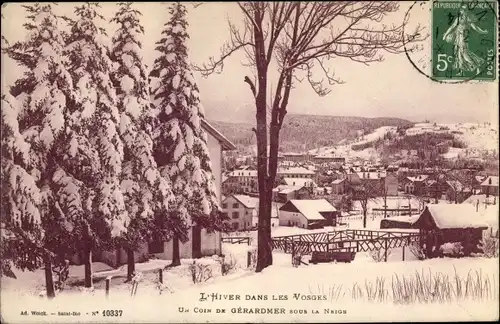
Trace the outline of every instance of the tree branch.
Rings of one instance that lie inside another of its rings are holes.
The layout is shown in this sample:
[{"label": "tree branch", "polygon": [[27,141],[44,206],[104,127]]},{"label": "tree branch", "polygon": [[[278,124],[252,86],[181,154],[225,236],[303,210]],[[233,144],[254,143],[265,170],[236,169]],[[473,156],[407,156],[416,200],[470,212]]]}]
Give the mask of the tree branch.
[{"label": "tree branch", "polygon": [[254,97],[256,97],[256,89],[254,84],[248,76],[245,76],[244,81],[246,83],[249,85],[251,90]]}]

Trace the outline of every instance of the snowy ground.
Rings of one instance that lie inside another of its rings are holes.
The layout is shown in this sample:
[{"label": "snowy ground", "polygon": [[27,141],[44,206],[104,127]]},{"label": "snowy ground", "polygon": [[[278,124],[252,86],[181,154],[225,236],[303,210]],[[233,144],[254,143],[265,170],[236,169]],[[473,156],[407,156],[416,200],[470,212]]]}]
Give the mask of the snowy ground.
[{"label": "snowy ground", "polygon": [[391,126],[384,126],[374,130],[372,133],[366,134],[354,140],[349,142],[344,140],[339,143],[340,145],[317,148],[309,151],[309,153],[314,154],[333,154],[344,157],[348,160],[353,159],[375,159],[379,158],[379,154],[376,150],[372,148],[368,148],[363,150],[353,150],[351,145],[358,145],[373,142],[379,139],[384,137],[388,133],[395,133],[398,128]]},{"label": "snowy ground", "polygon": [[[457,139],[461,140],[467,145],[467,149],[454,148],[450,148],[449,152],[442,155],[447,159],[455,159],[459,157],[481,158],[483,153],[489,152],[490,153],[494,152],[498,154],[499,141],[498,132],[498,126],[490,124],[472,123],[441,124],[420,123],[415,125],[407,130],[407,135],[413,135],[433,132],[442,133],[453,133]],[[362,144],[375,141],[380,138],[383,138],[386,133],[396,133],[396,127],[389,126],[385,126],[374,130],[373,132],[362,136],[353,141],[342,140],[338,145],[318,148],[309,151],[309,153],[316,154],[333,154],[343,156],[348,160],[359,158],[367,160],[379,158],[379,154],[374,148],[368,148],[363,150],[357,151],[352,150],[352,145]]]},{"label": "snowy ground", "polygon": [[[137,321],[142,322],[250,322],[321,322],[395,320],[490,320],[498,317],[498,259],[473,258],[455,259],[448,258],[418,261],[406,250],[406,262],[401,262],[401,248],[392,250],[388,262],[376,262],[367,254],[357,254],[352,264],[333,264],[303,265],[297,268],[291,266],[290,255],[277,252],[273,253],[274,265],[260,273],[246,269],[246,255],[251,246],[224,244],[225,254],[234,256],[239,266],[226,276],[218,274],[206,282],[197,284],[190,283],[190,274],[182,271],[189,262],[174,271],[165,271],[165,283],[172,291],[164,290],[161,295],[153,277],[146,276],[139,284],[136,296],[130,298],[130,284],[122,284],[113,286],[106,300],[103,288],[96,286],[95,292],[82,292],[77,289],[62,292],[50,303],[36,295],[36,289],[32,289],[34,283],[43,282],[43,274],[38,272],[26,274],[32,276],[31,280],[17,280],[6,285],[2,277],[2,316],[9,322],[25,321],[66,322],[70,321],[123,322]],[[468,275],[472,279],[480,278],[489,288],[481,300],[462,299],[451,303],[413,303],[409,305],[394,305],[393,287],[397,287],[397,278],[411,281],[418,277],[427,280],[431,278],[453,282],[457,277],[465,282]],[[277,308],[285,314],[272,314],[238,313],[238,307],[249,308]],[[241,300],[214,300],[200,301],[201,293],[208,294],[216,293],[220,297],[231,294],[238,295]],[[48,316],[25,316],[19,315],[22,310],[36,310],[47,310]],[[102,317],[102,311],[108,309],[123,310],[122,317]],[[80,316],[50,316],[51,312],[59,311],[80,312]],[[346,311],[346,314],[328,314],[326,310]],[[23,294],[12,288],[24,286]],[[210,314],[196,312],[202,309],[211,310]],[[216,309],[226,309],[225,313],[216,313]],[[180,312],[180,308],[189,309],[189,312]],[[371,300],[377,296],[384,301]],[[268,300],[255,300],[259,296]],[[208,257],[204,262],[211,263]]]},{"label": "snowy ground", "polygon": [[467,145],[467,149],[458,149],[450,148],[449,152],[443,155],[443,157],[451,159],[459,156],[463,156],[467,155],[472,156],[475,154],[479,155],[483,152],[487,152],[498,151],[499,142],[498,137],[498,125],[479,123],[467,123],[445,124],[436,124],[420,123],[407,130],[407,134],[419,134],[431,132],[448,133],[453,133],[457,139],[462,140]]},{"label": "snowy ground", "polygon": [[[247,266],[249,251],[255,253],[257,241],[257,232],[235,232],[233,236],[252,236],[250,244],[222,244],[222,252],[227,260],[233,260],[234,265],[227,275],[222,276],[221,267],[217,257],[206,257],[196,261],[208,273],[200,283],[193,284],[191,268],[192,260],[182,260],[182,266],[163,271],[164,285],[158,285],[158,270],[171,263],[166,260],[152,260],[135,266],[143,274],[134,297],[130,297],[131,283],[125,283],[126,268],[112,269],[103,263],[94,263],[94,291],[89,291],[81,288],[84,274],[82,266],[71,266],[67,289],[57,294],[55,300],[49,303],[39,295],[44,289],[44,270],[32,272],[17,272],[18,279],[2,278],[2,317],[11,322],[25,321],[66,322],[73,321],[120,322],[201,322],[337,322],[382,320],[386,321],[409,320],[419,321],[442,320],[490,320],[498,317],[498,259],[476,258],[451,259],[447,258],[418,261],[409,248],[396,248],[389,251],[388,262],[376,262],[377,257],[367,253],[357,253],[352,264],[330,264],[304,265],[294,269],[291,264],[291,255],[273,251],[273,266],[258,274]],[[409,305],[396,304],[403,280],[410,286],[421,281],[426,288],[419,294],[426,297],[448,293],[453,302],[413,302]],[[329,227],[313,230],[280,226],[272,228],[272,236],[278,236],[331,231],[339,228]],[[272,308],[284,309],[285,314],[257,314],[238,313],[238,307],[249,308]],[[240,295],[240,300],[218,300],[200,301],[201,294]],[[478,296],[458,298],[457,278],[463,291],[476,292],[480,283],[483,296]],[[349,228],[362,228],[362,215],[354,215],[349,218]],[[22,310],[46,310],[49,317],[20,315]],[[381,216],[375,217],[369,215],[367,229],[379,229]],[[109,309],[123,310],[123,317],[102,317],[102,311]],[[49,313],[59,311],[80,312],[80,316],[53,316]],[[109,298],[105,298],[105,279],[112,275]],[[200,309],[209,309],[211,314],[199,313]],[[252,300],[257,295],[268,300]],[[216,309],[225,309],[226,313],[216,313]],[[309,263],[310,256],[304,256],[304,262]],[[336,310],[347,314],[330,314]],[[180,308],[189,309],[189,312],[180,312]]]}]

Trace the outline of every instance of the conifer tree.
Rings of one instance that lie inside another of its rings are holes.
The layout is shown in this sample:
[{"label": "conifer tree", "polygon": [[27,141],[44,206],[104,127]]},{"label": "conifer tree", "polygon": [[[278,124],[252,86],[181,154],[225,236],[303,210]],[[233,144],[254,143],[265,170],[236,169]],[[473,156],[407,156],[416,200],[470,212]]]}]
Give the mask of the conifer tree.
[{"label": "conifer tree", "polygon": [[155,214],[165,214],[168,210],[168,205],[171,195],[169,179],[161,177],[153,156],[153,144],[151,134],[152,127],[151,122],[149,88],[147,75],[142,55],[142,45],[140,38],[144,33],[144,29],[139,20],[141,13],[132,7],[132,3],[120,3],[118,11],[111,21],[117,23],[119,27],[112,40],[111,58],[115,63],[116,69],[112,75],[112,80],[117,91],[117,100],[120,117],[120,134],[124,143],[124,162],[121,185],[125,198],[125,205],[129,214],[130,221],[127,227],[127,232],[122,235],[119,241],[121,246],[127,250],[128,280],[131,280],[135,269],[134,256],[134,251],[151,238],[151,229]]},{"label": "conifer tree", "polygon": [[2,94],[2,178],[9,180],[2,183],[2,215],[6,215],[2,220],[7,240],[2,252],[11,258],[13,264],[22,269],[34,270],[43,264],[45,269],[47,296],[54,297],[52,266],[58,262],[63,262],[73,251],[71,241],[74,220],[69,213],[63,211],[54,193],[58,186],[56,176],[58,171],[55,148],[62,144],[65,123],[64,114],[67,98],[74,97],[71,78],[66,68],[63,55],[64,41],[61,29],[61,20],[53,13],[51,4],[35,4],[23,6],[28,14],[28,22],[24,25],[28,32],[27,40],[6,47],[4,52],[27,70],[11,89],[5,89]]},{"label": "conifer tree", "polygon": [[106,31],[97,25],[97,21],[105,18],[97,12],[100,6],[96,3],[86,3],[75,8],[77,19],[71,23],[71,29],[66,49],[69,60],[69,68],[78,96],[68,107],[67,116],[67,139],[68,145],[63,148],[64,158],[65,174],[61,174],[62,178],[73,177],[80,182],[79,186],[83,211],[77,226],[79,248],[83,250],[85,269],[85,287],[92,287],[92,251],[98,247],[102,249],[111,249],[112,237],[116,237],[126,230],[128,215],[124,205],[124,199],[120,185],[120,176],[122,171],[123,151],[123,144],[119,134],[120,113],[117,107],[116,94],[110,76],[113,71],[113,66],[106,43]]},{"label": "conifer tree", "polygon": [[[204,120],[204,113],[200,102],[198,89],[189,66],[186,43],[189,37],[187,32],[186,9],[184,5],[178,2],[172,4],[169,9],[171,17],[162,32],[163,38],[158,41],[156,49],[162,54],[155,60],[151,75],[151,86],[155,120],[154,139],[154,155],[163,175],[170,178],[175,199],[171,211],[165,221],[171,229],[173,236],[173,247],[172,266],[180,265],[179,241],[186,242],[189,237],[188,230],[194,225],[193,235],[200,236],[200,228],[204,227],[210,230],[218,229],[221,224],[221,219],[207,143],[207,136],[202,127]],[[194,257],[200,257],[200,249],[193,251]]]}]

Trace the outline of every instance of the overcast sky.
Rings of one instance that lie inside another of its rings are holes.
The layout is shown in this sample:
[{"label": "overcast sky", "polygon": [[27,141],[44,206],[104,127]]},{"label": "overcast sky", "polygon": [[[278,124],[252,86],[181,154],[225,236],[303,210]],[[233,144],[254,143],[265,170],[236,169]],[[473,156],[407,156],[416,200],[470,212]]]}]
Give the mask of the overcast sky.
[{"label": "overcast sky", "polygon": [[[367,66],[344,59],[332,59],[330,66],[345,83],[333,86],[331,93],[325,97],[317,97],[307,82],[297,85],[291,96],[288,112],[295,113],[346,116],[385,117],[400,117],[416,121],[428,119],[440,122],[484,121],[498,122],[498,82],[491,82],[460,84],[440,84],[427,79],[412,67],[405,55],[393,55],[387,54],[384,61]],[[206,79],[195,73],[207,115],[211,119],[225,120],[229,118],[252,122],[253,115],[252,98],[247,85],[242,81],[245,75],[251,76],[249,69],[240,65],[245,57],[241,54],[232,56],[226,63],[222,74],[212,76]],[[206,3],[196,8],[188,5],[189,39],[190,61],[199,64],[208,61],[209,56],[217,56],[220,48],[229,35],[227,24],[228,16],[235,22],[241,21],[241,15],[235,3]],[[157,3],[136,3],[135,7],[143,13],[142,22],[145,28],[144,49],[144,57],[149,67],[157,54],[154,50],[154,42],[159,38],[162,27],[169,17],[167,4]],[[2,34],[11,42],[21,40],[25,35],[25,31],[22,27],[25,13],[20,4],[11,3],[3,6]],[[430,12],[427,4],[410,11],[410,24],[420,23],[428,27],[430,20]],[[8,59],[4,60],[2,70],[2,82],[12,83],[21,71]],[[430,37],[424,45],[424,49],[415,60],[425,65],[430,54]],[[112,3],[102,3],[102,14],[108,19],[112,17],[117,6]],[[71,15],[75,4],[60,3],[57,7],[58,12]],[[399,14],[390,17],[395,21],[402,20],[411,3],[402,3]],[[111,36],[116,26],[106,22],[108,33]]]}]

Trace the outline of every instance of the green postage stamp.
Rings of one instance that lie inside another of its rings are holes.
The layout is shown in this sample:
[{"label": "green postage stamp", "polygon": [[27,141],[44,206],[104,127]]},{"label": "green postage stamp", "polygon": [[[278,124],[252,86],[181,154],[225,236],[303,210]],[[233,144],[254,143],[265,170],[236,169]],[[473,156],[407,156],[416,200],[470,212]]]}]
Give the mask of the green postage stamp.
[{"label": "green postage stamp", "polygon": [[432,5],[432,75],[435,79],[444,80],[496,80],[497,37],[496,32],[498,27],[497,14],[497,1],[475,0],[470,1],[456,0],[454,1],[434,1]]}]

